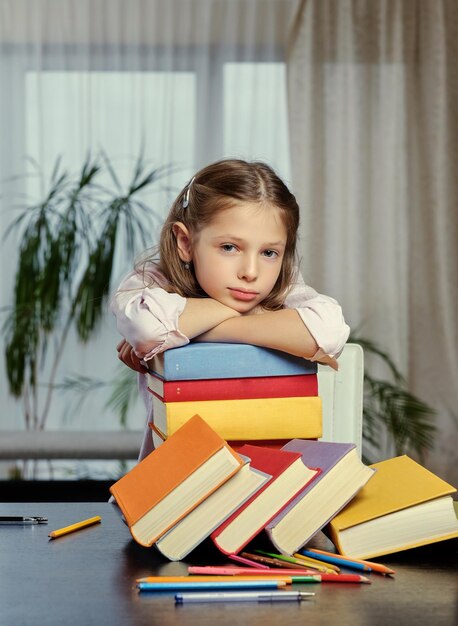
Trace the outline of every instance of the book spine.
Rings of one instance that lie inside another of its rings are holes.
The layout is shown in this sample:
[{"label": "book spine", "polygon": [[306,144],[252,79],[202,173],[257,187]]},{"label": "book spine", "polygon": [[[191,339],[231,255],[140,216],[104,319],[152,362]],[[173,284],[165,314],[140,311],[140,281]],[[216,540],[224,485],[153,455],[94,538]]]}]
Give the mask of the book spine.
[{"label": "book spine", "polygon": [[246,344],[238,344],[196,343],[177,348],[168,350],[153,358],[150,364],[151,371],[160,375],[166,380],[189,380],[223,378],[238,378],[313,374],[317,373],[317,364],[302,358],[283,352]]},{"label": "book spine", "polygon": [[317,374],[290,376],[273,376],[252,378],[215,379],[174,381],[165,381],[155,375],[147,374],[147,382],[149,391],[155,394],[165,402],[200,401],[242,399],[256,399],[272,397],[293,397],[318,396],[318,379]]},{"label": "book spine", "polygon": [[239,400],[164,403],[153,395],[154,423],[160,431],[169,436],[177,430],[196,413],[225,440],[241,440],[248,441],[253,440],[307,438],[318,438],[322,436],[322,406],[320,397],[274,398]]}]

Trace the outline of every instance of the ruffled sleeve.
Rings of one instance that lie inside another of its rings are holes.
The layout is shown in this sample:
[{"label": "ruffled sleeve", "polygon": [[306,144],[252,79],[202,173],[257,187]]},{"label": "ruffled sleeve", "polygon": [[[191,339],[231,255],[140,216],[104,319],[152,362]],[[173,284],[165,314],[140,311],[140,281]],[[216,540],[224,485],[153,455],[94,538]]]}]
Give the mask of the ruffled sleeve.
[{"label": "ruffled sleeve", "polygon": [[126,277],[111,300],[110,307],[116,318],[117,326],[119,332],[133,348],[137,356],[145,361],[149,360],[155,355],[168,349],[178,347],[189,343],[189,339],[178,329],[178,320],[186,305],[186,298],[174,293],[169,293],[162,288],[156,274],[149,274],[150,281],[145,287],[145,278],[134,271]]},{"label": "ruffled sleeve", "polygon": [[285,301],[285,308],[295,308],[307,328],[314,338],[319,348],[310,360],[316,361],[325,356],[338,357],[348,338],[350,330],[344,319],[341,308],[337,301],[330,297],[320,294],[304,283],[302,276],[298,274],[297,281]]}]

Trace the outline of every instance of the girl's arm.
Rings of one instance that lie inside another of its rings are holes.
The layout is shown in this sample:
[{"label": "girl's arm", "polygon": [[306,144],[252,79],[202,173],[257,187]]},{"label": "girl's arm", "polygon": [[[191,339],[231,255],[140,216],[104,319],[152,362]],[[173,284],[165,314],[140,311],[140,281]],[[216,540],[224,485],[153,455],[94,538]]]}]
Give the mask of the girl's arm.
[{"label": "girl's arm", "polygon": [[149,360],[156,354],[165,350],[187,344],[189,340],[209,330],[231,317],[241,315],[232,309],[214,300],[206,298],[187,299],[174,293],[169,293],[159,286],[156,275],[151,275],[150,286],[145,287],[144,280],[139,274],[134,273],[129,275],[112,298],[110,307],[116,318],[118,331],[125,338],[118,346],[119,358],[133,368],[139,370],[138,360]]},{"label": "girl's arm", "polygon": [[293,309],[283,309],[278,311],[267,311],[262,313],[234,318],[225,321],[196,338],[197,341],[214,342],[231,342],[248,343],[279,350],[310,359],[318,352],[318,346],[314,338],[305,326],[298,312]]},{"label": "girl's arm", "polygon": [[263,312],[258,315],[249,315],[226,321],[197,338],[198,341],[215,341],[248,343],[281,350],[296,355],[323,363],[337,368],[336,358],[340,353],[348,338],[350,330],[343,317],[341,307],[334,299],[317,293],[316,291],[304,284],[303,278],[299,274],[296,282],[285,300],[284,309],[272,312]]}]

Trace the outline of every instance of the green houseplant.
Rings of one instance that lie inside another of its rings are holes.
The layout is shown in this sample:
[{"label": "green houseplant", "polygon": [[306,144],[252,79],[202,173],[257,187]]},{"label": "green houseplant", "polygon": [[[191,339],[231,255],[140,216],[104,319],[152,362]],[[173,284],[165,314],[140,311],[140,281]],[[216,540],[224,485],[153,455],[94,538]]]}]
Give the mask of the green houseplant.
[{"label": "green houseplant", "polygon": [[[366,357],[374,357],[383,363],[387,371],[386,377],[382,378],[375,377],[371,372],[370,368],[366,366],[364,374],[363,403],[363,440],[374,449],[381,450],[385,439],[387,444],[396,455],[412,453],[422,460],[426,451],[433,447],[436,427],[433,421],[435,414],[435,410],[415,395],[408,391],[406,381],[388,353],[382,349],[374,342],[368,339],[354,335],[349,338],[349,342],[358,343],[363,349]],[[368,462],[373,462],[369,457]]]},{"label": "green houseplant", "polygon": [[[117,258],[121,248],[131,258],[140,247],[146,247],[145,233],[151,234],[162,219],[142,199],[141,193],[156,183],[170,168],[148,169],[141,155],[135,162],[129,184],[123,185],[109,158],[103,153],[97,157],[88,156],[76,177],[63,170],[60,158],[56,160],[48,188],[42,200],[23,208],[4,236],[15,232],[19,238],[19,250],[13,290],[12,305],[4,325],[6,370],[10,392],[22,401],[25,429],[45,430],[57,381],[58,368],[70,330],[74,329],[80,342],[87,342],[100,323],[110,289]],[[109,184],[103,184],[104,176]]]}]

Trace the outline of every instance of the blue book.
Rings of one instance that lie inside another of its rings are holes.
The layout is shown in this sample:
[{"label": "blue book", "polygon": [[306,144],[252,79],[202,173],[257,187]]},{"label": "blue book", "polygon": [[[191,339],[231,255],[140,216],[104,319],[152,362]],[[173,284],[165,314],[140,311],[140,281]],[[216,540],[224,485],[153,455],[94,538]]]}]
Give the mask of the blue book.
[{"label": "blue book", "polygon": [[291,355],[281,351],[246,344],[230,343],[190,343],[184,346],[168,350],[154,357],[148,364],[150,371],[166,380],[196,380],[222,378],[220,379],[316,374],[318,365],[301,357]]}]

